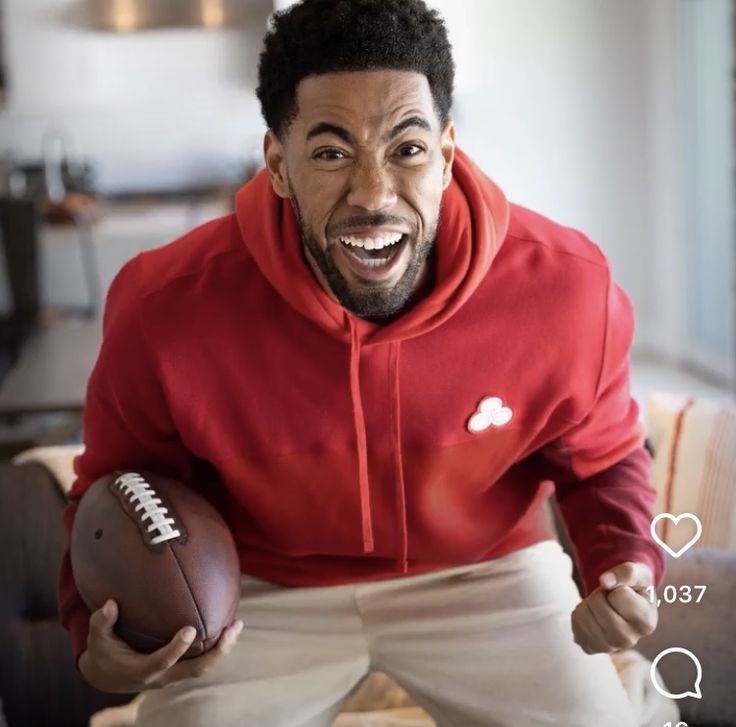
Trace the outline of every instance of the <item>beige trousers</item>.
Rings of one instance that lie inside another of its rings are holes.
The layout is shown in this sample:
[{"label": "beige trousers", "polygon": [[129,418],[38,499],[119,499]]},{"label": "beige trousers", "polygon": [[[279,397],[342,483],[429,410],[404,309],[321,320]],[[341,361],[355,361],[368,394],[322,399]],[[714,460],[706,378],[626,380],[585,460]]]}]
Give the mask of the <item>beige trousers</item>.
[{"label": "beige trousers", "polygon": [[609,656],[587,656],[573,641],[569,617],[580,596],[571,578],[571,562],[557,542],[545,541],[495,560],[425,574],[364,584],[290,589],[244,575],[239,615],[245,625],[236,648],[209,674],[145,694],[140,704],[137,724],[141,727],[329,727],[350,695],[371,670],[389,674],[442,727],[636,727],[637,721]]}]

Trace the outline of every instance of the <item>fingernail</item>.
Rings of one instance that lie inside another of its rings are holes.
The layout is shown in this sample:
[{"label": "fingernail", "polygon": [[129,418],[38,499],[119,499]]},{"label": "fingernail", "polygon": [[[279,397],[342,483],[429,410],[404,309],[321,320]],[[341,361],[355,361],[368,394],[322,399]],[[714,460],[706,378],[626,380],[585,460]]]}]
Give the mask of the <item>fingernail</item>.
[{"label": "fingernail", "polygon": [[189,626],[182,631],[181,636],[183,641],[188,642],[192,642],[196,635],[196,628]]},{"label": "fingernail", "polygon": [[229,642],[234,643],[237,639],[242,630],[242,622],[239,621],[233,624],[232,624],[227,633],[227,638]]},{"label": "fingernail", "polygon": [[114,614],[114,608],[112,600],[108,599],[103,606],[103,613],[106,618],[111,618]]},{"label": "fingernail", "polygon": [[609,572],[601,575],[601,582],[604,587],[609,588],[613,588],[616,584],[616,578],[614,574]]}]

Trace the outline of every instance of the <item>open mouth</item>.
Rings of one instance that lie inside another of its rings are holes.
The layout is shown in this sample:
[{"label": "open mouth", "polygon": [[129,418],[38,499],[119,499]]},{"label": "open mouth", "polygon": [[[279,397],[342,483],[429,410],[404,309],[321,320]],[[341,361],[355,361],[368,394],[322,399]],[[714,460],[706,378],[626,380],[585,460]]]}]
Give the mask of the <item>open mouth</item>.
[{"label": "open mouth", "polygon": [[359,274],[369,271],[377,273],[383,269],[387,271],[394,266],[391,264],[398,260],[408,241],[409,235],[396,232],[370,238],[366,238],[349,235],[339,237],[340,247],[354,271]]}]

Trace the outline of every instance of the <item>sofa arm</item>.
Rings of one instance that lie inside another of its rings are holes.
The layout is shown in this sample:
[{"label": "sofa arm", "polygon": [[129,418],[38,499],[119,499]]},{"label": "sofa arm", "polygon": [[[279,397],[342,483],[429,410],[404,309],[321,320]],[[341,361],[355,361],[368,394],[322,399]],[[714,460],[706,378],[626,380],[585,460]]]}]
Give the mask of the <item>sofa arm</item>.
[{"label": "sofa arm", "polygon": [[89,687],[77,672],[72,656],[70,637],[57,620],[56,583],[65,541],[61,517],[66,500],[56,480],[46,468],[36,463],[17,465],[1,462],[0,467],[0,621],[0,642],[3,646],[3,665],[0,669],[0,701],[9,727],[86,727],[90,715],[101,707],[128,701],[131,696],[103,694]]},{"label": "sofa arm", "polygon": [[[640,642],[638,649],[652,661],[661,651],[671,647],[679,646],[691,651],[701,663],[703,674],[701,684],[703,699],[686,698],[679,701],[683,721],[699,727],[720,726],[736,727],[736,701],[733,694],[736,674],[736,553],[718,550],[695,549],[678,559],[669,558],[659,595],[661,599],[665,586],[688,586],[705,585],[707,589],[699,603],[695,603],[699,591],[692,589],[693,602],[668,604],[663,600],[659,610],[659,624],[655,633]],[[691,690],[694,680],[695,666],[685,657],[674,654],[661,660],[658,667],[667,686],[674,694]]]}]

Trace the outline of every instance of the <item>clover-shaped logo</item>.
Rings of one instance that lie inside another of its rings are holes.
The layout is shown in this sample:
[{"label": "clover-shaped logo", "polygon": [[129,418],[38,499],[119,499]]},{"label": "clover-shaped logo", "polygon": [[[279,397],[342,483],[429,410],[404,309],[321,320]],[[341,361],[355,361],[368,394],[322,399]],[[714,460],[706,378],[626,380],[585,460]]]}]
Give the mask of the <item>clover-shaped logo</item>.
[{"label": "clover-shaped logo", "polygon": [[493,425],[499,427],[503,426],[511,420],[513,413],[511,409],[503,404],[502,398],[496,397],[486,397],[480,403],[477,410],[470,418],[467,425],[468,430],[472,433],[479,433],[484,431]]}]

